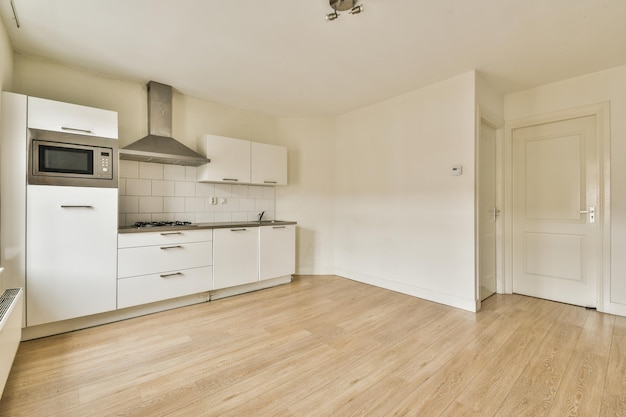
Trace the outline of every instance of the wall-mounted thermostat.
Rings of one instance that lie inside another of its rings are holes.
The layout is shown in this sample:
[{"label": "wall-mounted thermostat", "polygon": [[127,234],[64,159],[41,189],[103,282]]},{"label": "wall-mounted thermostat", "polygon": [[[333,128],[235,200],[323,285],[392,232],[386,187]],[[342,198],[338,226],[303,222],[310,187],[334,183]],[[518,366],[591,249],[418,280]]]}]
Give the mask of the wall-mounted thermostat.
[{"label": "wall-mounted thermostat", "polygon": [[462,165],[454,165],[451,170],[452,176],[461,176],[463,171],[463,169]]}]

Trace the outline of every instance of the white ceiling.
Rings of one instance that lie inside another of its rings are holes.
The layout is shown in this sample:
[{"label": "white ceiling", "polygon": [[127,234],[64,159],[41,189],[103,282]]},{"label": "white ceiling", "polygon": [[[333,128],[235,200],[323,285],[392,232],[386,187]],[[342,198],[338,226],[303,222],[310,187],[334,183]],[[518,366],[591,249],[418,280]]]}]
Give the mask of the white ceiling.
[{"label": "white ceiling", "polygon": [[13,0],[21,26],[16,28],[9,0],[0,0],[0,9],[12,43],[18,53],[45,57],[76,66],[123,78],[145,82],[152,80],[171,85],[182,93],[240,108],[278,116],[325,116],[341,114],[473,69],[479,70],[495,88],[507,93],[612,67],[626,64],[626,0],[359,0],[366,10],[357,16],[344,13],[335,21],[327,22],[324,17],[331,9],[326,0]]}]

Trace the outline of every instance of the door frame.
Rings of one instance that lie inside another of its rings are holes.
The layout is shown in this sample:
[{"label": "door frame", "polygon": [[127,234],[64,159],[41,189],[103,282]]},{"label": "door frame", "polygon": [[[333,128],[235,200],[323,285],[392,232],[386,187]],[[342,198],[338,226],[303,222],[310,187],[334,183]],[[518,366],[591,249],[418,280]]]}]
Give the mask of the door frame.
[{"label": "door frame", "polygon": [[511,294],[513,289],[513,273],[512,269],[513,251],[512,239],[513,225],[512,209],[513,205],[512,199],[513,191],[512,165],[513,161],[512,138],[514,129],[589,116],[594,116],[597,121],[596,130],[598,147],[597,160],[600,173],[598,194],[599,198],[599,209],[601,226],[599,243],[600,247],[600,273],[597,280],[597,311],[606,312],[610,310],[610,192],[610,102],[604,102],[596,104],[522,118],[505,122],[504,158],[506,162],[504,168],[504,266],[502,287],[504,293]]},{"label": "door frame", "polygon": [[[503,131],[505,124],[504,120],[498,115],[478,105],[476,106],[475,123],[475,178],[477,178],[480,161],[478,157],[479,152],[480,126],[482,121],[496,130],[495,168],[496,184],[496,205],[500,212],[496,219],[496,240],[495,244],[496,248],[496,264],[495,268],[496,278],[496,293],[504,293],[503,280],[503,239],[502,226],[503,200],[503,154]],[[479,262],[480,251],[479,238],[479,215],[478,211],[479,185],[476,179],[474,190],[474,200],[475,222],[474,227],[475,249],[474,253],[475,265],[474,277],[476,312],[481,309],[480,291]]]}]

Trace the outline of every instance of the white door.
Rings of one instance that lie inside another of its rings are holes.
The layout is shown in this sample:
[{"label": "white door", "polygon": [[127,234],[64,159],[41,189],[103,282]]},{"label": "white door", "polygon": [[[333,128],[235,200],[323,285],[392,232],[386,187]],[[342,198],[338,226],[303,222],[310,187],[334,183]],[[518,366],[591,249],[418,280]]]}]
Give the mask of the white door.
[{"label": "white door", "polygon": [[479,268],[478,272],[480,287],[480,297],[482,301],[496,292],[496,217],[498,213],[496,206],[496,130],[482,121],[480,127],[478,165],[478,224],[479,240],[478,244],[479,260],[478,264]]},{"label": "white door", "polygon": [[597,303],[597,283],[601,262],[601,226],[599,196],[600,163],[598,157],[598,141],[595,115],[537,125],[513,130],[513,282],[513,292],[577,305],[595,307]]}]

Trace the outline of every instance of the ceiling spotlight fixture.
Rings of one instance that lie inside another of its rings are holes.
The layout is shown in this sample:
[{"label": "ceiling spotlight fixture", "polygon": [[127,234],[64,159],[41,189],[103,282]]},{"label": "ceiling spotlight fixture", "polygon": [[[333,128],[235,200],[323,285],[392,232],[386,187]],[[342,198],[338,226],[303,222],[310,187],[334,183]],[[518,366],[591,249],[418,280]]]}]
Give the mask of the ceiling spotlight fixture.
[{"label": "ceiling spotlight fixture", "polygon": [[347,11],[352,15],[361,13],[364,9],[362,5],[357,5],[358,0],[329,0],[329,4],[333,10],[333,12],[326,14],[326,21],[333,21],[339,17],[338,11]]},{"label": "ceiling spotlight fixture", "polygon": [[362,5],[359,5],[352,7],[349,13],[353,15],[355,14],[359,14],[359,13],[363,12],[364,9]]},{"label": "ceiling spotlight fixture", "polygon": [[338,18],[339,16],[340,15],[336,12],[331,12],[326,15],[326,20],[328,21],[332,21]]}]

